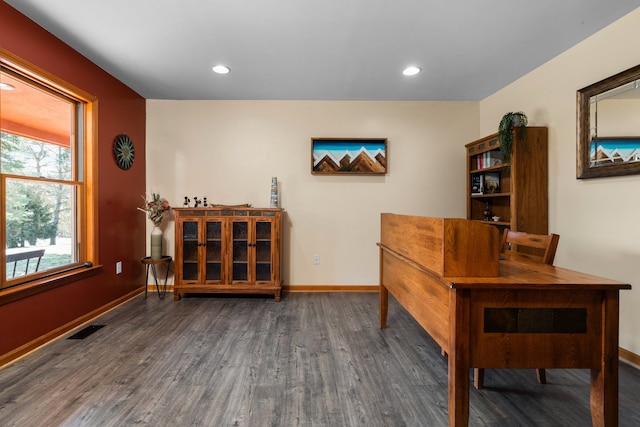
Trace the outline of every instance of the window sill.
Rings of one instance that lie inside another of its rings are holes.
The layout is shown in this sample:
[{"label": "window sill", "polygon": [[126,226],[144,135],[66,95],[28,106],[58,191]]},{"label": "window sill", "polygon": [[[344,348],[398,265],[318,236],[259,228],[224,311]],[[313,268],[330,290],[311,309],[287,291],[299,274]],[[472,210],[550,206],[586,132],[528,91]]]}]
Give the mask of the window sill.
[{"label": "window sill", "polygon": [[103,265],[96,265],[91,267],[69,271],[65,273],[61,273],[53,277],[49,277],[37,280],[8,289],[0,290],[0,306],[12,302],[34,295],[53,289],[60,286],[93,276],[102,271]]}]

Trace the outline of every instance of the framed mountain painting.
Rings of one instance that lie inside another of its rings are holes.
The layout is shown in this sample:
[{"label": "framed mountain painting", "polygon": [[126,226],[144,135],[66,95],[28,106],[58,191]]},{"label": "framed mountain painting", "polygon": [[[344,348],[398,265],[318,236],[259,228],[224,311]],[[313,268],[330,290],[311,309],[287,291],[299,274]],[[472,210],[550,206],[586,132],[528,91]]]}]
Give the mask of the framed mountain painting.
[{"label": "framed mountain painting", "polygon": [[356,138],[311,138],[311,173],[316,175],[327,174],[370,174],[381,175],[387,173],[388,162],[386,138],[370,138],[366,139]]}]

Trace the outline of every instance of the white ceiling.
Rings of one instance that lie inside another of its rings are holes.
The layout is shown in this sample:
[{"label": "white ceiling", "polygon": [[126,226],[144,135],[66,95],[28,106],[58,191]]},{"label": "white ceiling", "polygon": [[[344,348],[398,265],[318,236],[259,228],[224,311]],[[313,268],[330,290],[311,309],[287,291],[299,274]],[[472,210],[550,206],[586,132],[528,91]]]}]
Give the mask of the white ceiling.
[{"label": "white ceiling", "polygon": [[[356,100],[481,100],[640,6],[639,0],[291,0],[4,0],[146,98],[151,99],[225,99]],[[417,76],[405,77],[400,73],[406,65],[417,65],[423,69]],[[231,68],[231,74],[217,76],[210,69],[221,62]]]}]

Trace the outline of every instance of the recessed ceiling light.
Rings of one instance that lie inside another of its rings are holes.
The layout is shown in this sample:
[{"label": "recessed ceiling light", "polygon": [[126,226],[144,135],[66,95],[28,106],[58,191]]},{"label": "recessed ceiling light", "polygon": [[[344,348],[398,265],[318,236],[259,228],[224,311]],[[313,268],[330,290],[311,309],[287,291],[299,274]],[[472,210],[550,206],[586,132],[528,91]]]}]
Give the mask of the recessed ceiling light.
[{"label": "recessed ceiling light", "polygon": [[7,83],[0,83],[0,90],[14,90],[15,88],[15,87]]},{"label": "recessed ceiling light", "polygon": [[409,66],[402,71],[403,75],[408,76],[412,76],[417,74],[422,70],[418,67],[414,66]]},{"label": "recessed ceiling light", "polygon": [[221,65],[217,65],[213,67],[213,71],[216,73],[221,74],[226,74],[230,72],[230,70],[227,66]]}]

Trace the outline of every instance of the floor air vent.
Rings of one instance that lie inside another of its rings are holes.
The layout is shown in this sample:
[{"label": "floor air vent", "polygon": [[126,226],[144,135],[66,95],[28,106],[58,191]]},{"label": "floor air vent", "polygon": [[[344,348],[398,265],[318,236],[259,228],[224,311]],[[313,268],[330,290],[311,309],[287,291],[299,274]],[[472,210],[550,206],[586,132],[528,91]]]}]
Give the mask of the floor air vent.
[{"label": "floor air vent", "polygon": [[87,337],[95,332],[105,326],[106,325],[90,325],[79,331],[67,338],[68,339],[83,339]]}]

